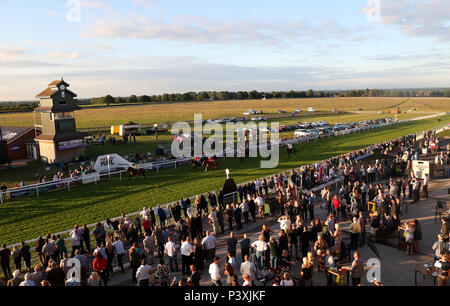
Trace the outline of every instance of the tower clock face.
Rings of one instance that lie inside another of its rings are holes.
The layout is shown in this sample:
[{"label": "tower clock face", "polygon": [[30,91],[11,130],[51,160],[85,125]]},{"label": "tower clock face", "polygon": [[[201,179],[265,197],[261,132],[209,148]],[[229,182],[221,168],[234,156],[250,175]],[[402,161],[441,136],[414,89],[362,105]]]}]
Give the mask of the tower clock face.
[{"label": "tower clock face", "polygon": [[60,90],[65,90],[65,86],[63,85],[61,85],[60,88]]}]

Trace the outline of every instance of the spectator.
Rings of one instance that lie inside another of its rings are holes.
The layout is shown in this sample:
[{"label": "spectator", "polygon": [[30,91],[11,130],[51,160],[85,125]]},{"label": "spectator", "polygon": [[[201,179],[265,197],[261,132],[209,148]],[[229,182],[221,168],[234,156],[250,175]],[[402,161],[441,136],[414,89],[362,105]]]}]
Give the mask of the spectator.
[{"label": "spectator", "polygon": [[220,258],[216,256],[214,259],[214,262],[210,264],[209,269],[209,273],[211,277],[212,282],[214,286],[222,286],[221,280],[222,276],[221,275],[219,263],[220,263]]},{"label": "spectator", "polygon": [[149,266],[144,258],[143,260],[142,258],[141,265],[137,270],[136,275],[137,282],[138,280],[138,285],[142,287],[146,287],[149,285],[149,281],[151,268],[150,264]]},{"label": "spectator", "polygon": [[226,242],[227,244],[227,252],[228,252],[234,257],[236,256],[236,252],[237,240],[235,237],[235,236],[234,232],[230,232],[230,238],[228,238]]},{"label": "spectator", "polygon": [[[115,241],[113,244],[113,245],[115,249],[115,254],[116,254],[119,266],[121,269],[123,275],[124,273],[124,271],[123,258],[126,253],[122,242],[119,237],[115,237]],[[144,244],[144,249],[145,247],[145,242]]]},{"label": "spectator", "polygon": [[171,273],[175,271],[175,272],[179,272],[177,260],[177,249],[175,244],[172,240],[172,237],[170,237],[169,236],[168,241],[165,245],[165,254],[168,256],[169,260],[169,265],[170,271]]},{"label": "spectator", "polygon": [[189,237],[187,237],[183,240],[181,245],[180,250],[182,257],[182,275],[188,275],[189,272],[188,267],[190,266],[192,259],[191,261],[191,256],[194,251],[194,247],[190,244],[189,239]]},{"label": "spectator", "polygon": [[191,273],[190,277],[189,277],[192,282],[193,282],[194,286],[200,286],[201,275],[197,270],[195,265],[190,265]]},{"label": "spectator", "polygon": [[160,261],[160,263],[157,268],[156,274],[159,280],[161,286],[166,287],[170,284],[168,284],[169,280],[169,269],[165,263],[163,258],[161,258]]},{"label": "spectator", "polygon": [[24,279],[24,281],[20,283],[19,287],[20,286],[36,286],[34,281],[31,279],[31,275],[30,273],[26,273]]},{"label": "spectator", "polygon": [[244,239],[240,241],[241,249],[242,262],[244,262],[245,258],[245,255],[249,256],[250,254],[250,240],[247,233],[244,233],[243,238]]},{"label": "spectator", "polygon": [[31,270],[31,257],[30,246],[26,244],[26,243],[22,241],[21,243],[21,247],[20,251],[21,255],[24,260],[27,271],[30,272]]},{"label": "spectator", "polygon": [[12,275],[13,277],[13,278],[8,280],[7,282],[7,286],[11,287],[15,287],[20,285],[24,280],[25,279],[20,278],[20,270],[15,270]]},{"label": "spectator", "polygon": [[5,243],[4,245],[3,243],[2,248],[0,251],[0,261],[3,272],[6,279],[8,279],[11,275],[12,277],[10,266],[10,262],[11,252],[7,247]]},{"label": "spectator", "polygon": [[243,264],[242,262],[241,264],[240,271],[243,276],[243,274],[247,274],[249,275],[251,280],[254,281],[256,280],[255,274],[256,272],[256,268],[254,264],[254,263],[249,261],[249,256],[247,255],[245,255]]},{"label": "spectator", "polygon": [[96,271],[92,272],[88,280],[88,286],[92,287],[96,287],[100,286],[101,278],[99,276],[98,272],[94,272]]},{"label": "spectator", "polygon": [[52,259],[49,263],[49,267],[47,269],[47,274],[46,278],[50,283],[52,287],[64,287],[65,285],[65,280],[66,276],[63,269],[54,261]]},{"label": "spectator", "polygon": [[[104,283],[104,286],[107,286],[107,270],[108,266],[107,261],[101,254],[102,253],[98,252],[93,262],[93,271],[96,272],[101,279]],[[101,282],[101,280],[99,285],[100,287]]]},{"label": "spectator", "polygon": [[438,261],[441,257],[447,253],[448,247],[448,243],[445,242],[442,234],[439,234],[438,237],[438,241],[435,242],[432,247],[435,253],[434,258],[435,261]]},{"label": "spectator", "polygon": [[138,244],[136,243],[134,243],[130,249],[129,252],[129,259],[132,270],[132,281],[133,283],[137,283],[136,274],[137,270],[139,267],[141,262],[140,255],[137,249],[138,249]]}]

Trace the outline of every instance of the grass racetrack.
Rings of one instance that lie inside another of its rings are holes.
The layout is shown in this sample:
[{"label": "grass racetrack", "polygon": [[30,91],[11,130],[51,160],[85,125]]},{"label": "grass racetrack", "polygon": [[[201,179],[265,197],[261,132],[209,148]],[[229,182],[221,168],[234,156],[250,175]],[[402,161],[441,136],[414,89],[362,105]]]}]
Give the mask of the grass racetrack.
[{"label": "grass racetrack", "polygon": [[237,159],[220,160],[220,169],[205,173],[200,170],[195,171],[189,166],[149,173],[147,179],[124,179],[120,181],[118,177],[103,181],[97,184],[89,184],[74,188],[70,191],[64,190],[50,193],[43,195],[39,198],[33,197],[27,197],[12,201],[0,206],[0,242],[10,244],[34,238],[39,235],[58,232],[72,228],[75,223],[82,224],[89,224],[110,217],[118,217],[122,212],[129,213],[140,210],[144,206],[148,207],[177,200],[181,197],[192,196],[201,193],[220,189],[225,179],[224,169],[229,168],[237,184],[297,167],[301,165],[324,159],[408,134],[428,129],[445,124],[450,121],[450,114],[441,118],[442,122],[437,122],[436,118],[410,122],[402,124],[349,135],[329,138],[297,146],[298,153],[288,160],[284,150],[280,150],[280,163],[276,169],[260,169],[259,159],[249,159],[242,162]]}]

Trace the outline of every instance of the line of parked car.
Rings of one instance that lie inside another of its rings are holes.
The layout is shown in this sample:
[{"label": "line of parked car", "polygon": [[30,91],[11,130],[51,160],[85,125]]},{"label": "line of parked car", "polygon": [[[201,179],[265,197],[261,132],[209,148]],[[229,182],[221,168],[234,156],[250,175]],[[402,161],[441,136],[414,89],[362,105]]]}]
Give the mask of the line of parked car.
[{"label": "line of parked car", "polygon": [[306,122],[299,122],[298,124],[290,125],[280,125],[280,132],[295,130],[294,135],[295,138],[317,137],[321,137],[329,135],[333,135],[335,132],[348,130],[356,128],[362,128],[367,127],[378,124],[391,122],[396,119],[390,118],[382,118],[384,119],[369,120],[357,122],[345,123],[338,123],[331,125],[324,121],[312,122],[314,123]]},{"label": "line of parked car", "polygon": [[256,117],[246,118],[242,118],[238,119],[233,117],[233,118],[212,119],[208,119],[203,121],[204,125],[206,123],[215,123],[224,124],[228,122],[233,122],[235,123],[241,121],[241,122],[250,121],[266,121],[267,119],[266,117],[260,116],[254,116]]}]

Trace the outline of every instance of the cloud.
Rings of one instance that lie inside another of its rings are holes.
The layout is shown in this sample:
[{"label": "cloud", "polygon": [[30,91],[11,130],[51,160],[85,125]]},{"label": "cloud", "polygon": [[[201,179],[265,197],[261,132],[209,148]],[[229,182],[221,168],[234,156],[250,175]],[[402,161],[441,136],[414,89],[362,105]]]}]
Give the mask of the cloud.
[{"label": "cloud", "polygon": [[49,57],[55,59],[76,59],[80,57],[80,54],[77,52],[66,52],[61,50],[58,50],[47,53],[47,57]]},{"label": "cloud", "polygon": [[54,67],[59,66],[58,60],[65,59],[74,59],[79,57],[79,53],[75,52],[54,51],[49,53],[45,56],[38,55],[34,53],[31,49],[27,49],[19,47],[11,47],[8,45],[4,44],[0,46],[0,67],[5,68],[13,69],[17,68],[50,67]]},{"label": "cloud", "polygon": [[[447,86],[450,81],[448,71],[450,67],[450,60],[431,61],[409,65],[405,63],[400,67],[385,69],[359,69],[355,67],[336,67],[317,64],[302,64],[279,66],[260,66],[254,67],[206,62],[194,57],[145,56],[137,58],[103,58],[93,62],[84,62],[75,66],[63,62],[51,69],[39,69],[26,75],[26,81],[35,84],[33,88],[18,92],[13,85],[18,80],[25,77],[20,74],[10,74],[0,83],[2,99],[31,99],[47,81],[63,76],[72,85],[75,92],[82,98],[111,94],[115,96],[123,96],[133,94],[154,94],[209,90],[257,90],[264,91],[281,90],[334,89],[371,88],[402,88]],[[119,63],[111,68],[110,62]]]},{"label": "cloud", "polygon": [[148,8],[153,8],[158,6],[158,4],[154,1],[156,0],[133,0],[132,3],[134,5],[141,5]]},{"label": "cloud", "polygon": [[82,0],[81,2],[81,6],[84,7],[86,7],[98,9],[111,9],[111,7],[108,2],[102,1],[98,1]]},{"label": "cloud", "polygon": [[[116,19],[104,17],[93,24],[86,25],[81,33],[84,37],[95,38],[149,39],[176,42],[184,42],[196,44],[214,44],[218,45],[229,44],[262,45],[268,45],[281,44],[285,42],[302,41],[311,39],[318,40],[338,39],[342,40],[351,39],[354,35],[352,30],[342,26],[333,20],[314,25],[309,24],[302,21],[290,22],[277,22],[263,21],[255,22],[238,20],[234,19],[213,21],[204,17],[192,16],[179,16],[172,20],[151,19],[143,15]],[[361,36],[356,36],[355,40],[360,40]]]},{"label": "cloud", "polygon": [[1,46],[0,44],[0,62],[10,62],[18,60],[24,57],[27,53],[25,49],[17,47],[10,47],[6,45]]},{"label": "cloud", "polygon": [[[413,37],[433,37],[440,42],[450,42],[450,27],[448,23],[450,14],[450,1],[446,0],[395,0],[379,0],[381,10],[380,23],[386,25],[391,25],[403,32],[406,36]],[[365,14],[371,9],[367,5],[363,10]]]}]

